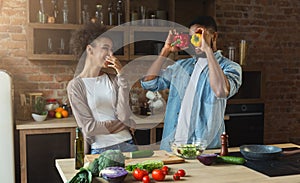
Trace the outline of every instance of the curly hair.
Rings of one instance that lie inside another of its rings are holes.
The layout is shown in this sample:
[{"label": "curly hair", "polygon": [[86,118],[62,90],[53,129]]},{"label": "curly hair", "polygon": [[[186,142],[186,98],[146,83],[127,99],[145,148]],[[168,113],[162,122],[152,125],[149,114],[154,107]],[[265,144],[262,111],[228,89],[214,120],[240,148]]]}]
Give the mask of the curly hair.
[{"label": "curly hair", "polygon": [[85,50],[87,45],[91,44],[94,40],[100,36],[108,30],[107,27],[100,23],[96,22],[90,22],[86,24],[81,28],[77,30],[73,31],[70,40],[70,49],[72,52],[76,57],[76,58],[80,58],[83,53]]}]

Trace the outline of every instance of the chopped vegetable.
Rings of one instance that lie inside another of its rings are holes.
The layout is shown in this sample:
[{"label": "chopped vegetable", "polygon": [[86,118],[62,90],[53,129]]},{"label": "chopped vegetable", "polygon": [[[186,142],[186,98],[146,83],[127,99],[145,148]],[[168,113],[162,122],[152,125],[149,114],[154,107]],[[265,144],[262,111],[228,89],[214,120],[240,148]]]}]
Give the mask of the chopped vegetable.
[{"label": "chopped vegetable", "polygon": [[124,168],[120,167],[107,167],[100,171],[100,176],[102,177],[109,182],[115,182],[115,183],[119,182],[123,182],[128,173]]},{"label": "chopped vegetable", "polygon": [[169,167],[165,165],[165,167],[164,165],[161,169],[164,173],[164,174],[168,175],[169,171]]},{"label": "chopped vegetable", "polygon": [[157,181],[161,181],[164,180],[166,175],[165,174],[161,169],[154,169],[152,172],[152,178]]},{"label": "chopped vegetable", "polygon": [[191,38],[191,43],[196,47],[200,47],[201,45],[202,38],[202,34],[198,33],[194,34],[193,34]]},{"label": "chopped vegetable", "polygon": [[185,170],[181,169],[180,169],[176,172],[181,176],[179,177],[184,177],[186,174]]},{"label": "chopped vegetable", "polygon": [[178,154],[183,157],[189,159],[197,158],[195,157],[200,154],[201,154],[203,150],[200,145],[190,144],[184,144],[186,145],[181,145],[177,146],[177,149],[175,148]]},{"label": "chopped vegetable", "polygon": [[124,167],[125,165],[125,157],[120,150],[107,150],[100,155],[98,159],[99,165],[98,167],[99,171],[107,167],[115,167],[113,166]]},{"label": "chopped vegetable", "polygon": [[143,183],[150,183],[151,182],[150,179],[149,175],[147,175],[143,177],[142,180]]},{"label": "chopped vegetable", "polygon": [[79,172],[77,173],[76,174],[70,181],[67,182],[69,183],[91,183],[92,181],[92,174],[88,169],[84,168],[80,168]]},{"label": "chopped vegetable", "polygon": [[217,162],[225,163],[234,164],[238,164],[240,165],[245,163],[245,159],[241,157],[227,156],[218,156],[217,158]]},{"label": "chopped vegetable", "polygon": [[173,174],[173,180],[176,180],[174,181],[179,180],[180,180],[180,177],[179,172],[178,174],[177,172]]},{"label": "chopped vegetable", "polygon": [[130,165],[126,165],[125,169],[130,172],[131,172],[135,169],[137,168],[147,170],[145,171],[152,172],[152,170],[156,169],[160,169],[162,168],[164,164],[163,161],[159,160],[145,160],[147,161],[143,161],[143,162]]},{"label": "chopped vegetable", "polygon": [[198,156],[197,155],[197,159],[202,163],[205,165],[210,165],[214,163],[222,163],[237,164],[239,165],[244,164],[246,160],[245,159],[241,157],[229,156],[219,156],[216,154],[203,154]]},{"label": "chopped vegetable", "polygon": [[197,159],[202,163],[205,165],[209,166],[210,165],[214,163],[215,161],[216,163],[217,158],[217,154],[202,154],[198,156],[197,155]]},{"label": "chopped vegetable", "polygon": [[135,168],[132,173],[133,177],[137,180],[142,181],[143,177],[148,175],[148,172],[145,170],[139,168]]},{"label": "chopped vegetable", "polygon": [[94,160],[94,161],[89,164],[88,169],[88,171],[89,169],[94,177],[95,177],[99,175],[99,161],[98,160],[100,159],[97,158],[95,159]]},{"label": "chopped vegetable", "polygon": [[173,40],[173,44],[172,42],[171,46],[175,46],[180,48],[184,48],[188,47],[190,43],[189,36],[188,34],[177,34],[179,35],[175,35]]}]

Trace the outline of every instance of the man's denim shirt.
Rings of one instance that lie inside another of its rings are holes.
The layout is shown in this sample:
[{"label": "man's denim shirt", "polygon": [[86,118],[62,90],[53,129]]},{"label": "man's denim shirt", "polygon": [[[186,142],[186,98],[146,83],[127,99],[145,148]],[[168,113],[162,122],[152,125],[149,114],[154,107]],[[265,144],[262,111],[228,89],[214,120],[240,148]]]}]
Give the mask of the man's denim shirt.
[{"label": "man's denim shirt", "polygon": [[[240,65],[222,56],[221,51],[218,51],[214,53],[216,59],[224,73],[228,79],[230,86],[230,92],[228,98],[217,98],[211,88],[209,81],[209,73],[208,66],[206,66],[200,75],[196,90],[195,97],[193,103],[192,113],[190,121],[195,121],[190,129],[182,129],[186,130],[190,137],[189,142],[194,138],[203,138],[207,140],[208,144],[208,148],[216,148],[220,147],[220,136],[225,130],[224,117],[227,99],[237,93],[242,81],[242,70]],[[170,142],[174,141],[174,137],[176,129],[181,103],[195,65],[197,61],[195,57],[191,58],[179,60],[165,69],[161,71],[159,77],[149,81],[141,81],[141,85],[145,89],[153,91],[157,91],[169,88],[169,93],[165,115],[163,134],[160,149],[171,151],[170,146]]]}]

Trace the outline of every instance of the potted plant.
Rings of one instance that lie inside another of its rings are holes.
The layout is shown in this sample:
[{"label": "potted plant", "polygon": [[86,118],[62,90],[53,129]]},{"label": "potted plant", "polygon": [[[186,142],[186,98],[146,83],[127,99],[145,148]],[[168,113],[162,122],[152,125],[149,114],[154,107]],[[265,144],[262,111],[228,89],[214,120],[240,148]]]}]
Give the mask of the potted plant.
[{"label": "potted plant", "polygon": [[44,98],[40,96],[38,97],[37,97],[33,105],[33,109],[32,116],[35,121],[43,121],[47,118],[48,112],[45,108],[46,102]]}]

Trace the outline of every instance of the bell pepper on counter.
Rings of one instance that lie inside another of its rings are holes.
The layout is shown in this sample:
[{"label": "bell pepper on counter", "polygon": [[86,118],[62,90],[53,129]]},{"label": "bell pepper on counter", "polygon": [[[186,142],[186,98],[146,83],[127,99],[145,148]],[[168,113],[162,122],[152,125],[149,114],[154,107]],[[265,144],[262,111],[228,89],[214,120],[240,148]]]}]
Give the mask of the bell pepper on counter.
[{"label": "bell pepper on counter", "polygon": [[193,34],[191,38],[191,43],[196,47],[200,47],[201,46],[202,34],[198,33],[194,34]]},{"label": "bell pepper on counter", "polygon": [[181,48],[185,48],[189,46],[190,42],[189,35],[187,34],[177,34],[179,35],[175,35],[173,40],[173,44],[172,42],[171,46],[175,46]]}]

